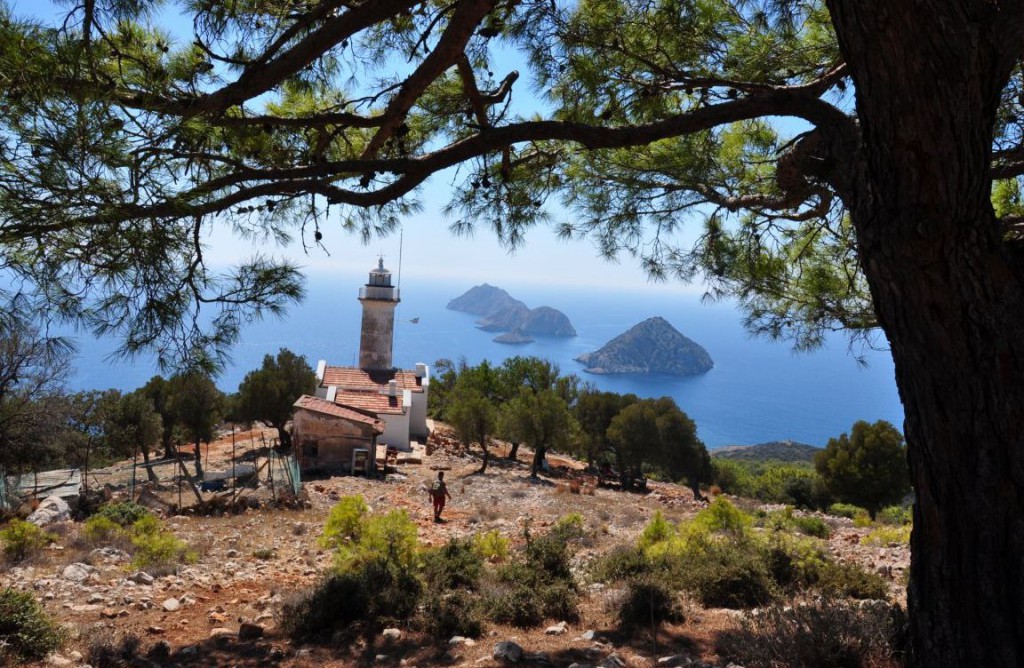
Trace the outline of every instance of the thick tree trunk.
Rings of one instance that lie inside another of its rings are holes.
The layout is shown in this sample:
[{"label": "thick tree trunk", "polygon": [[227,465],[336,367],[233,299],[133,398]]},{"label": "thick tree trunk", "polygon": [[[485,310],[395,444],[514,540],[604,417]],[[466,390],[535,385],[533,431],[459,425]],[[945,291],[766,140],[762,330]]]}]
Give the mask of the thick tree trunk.
[{"label": "thick tree trunk", "polygon": [[275,426],[278,432],[279,443],[278,450],[281,452],[289,452],[291,449],[291,436],[285,427],[285,425]]},{"label": "thick tree trunk", "polygon": [[857,89],[857,110],[862,140],[846,202],[851,206],[862,261],[879,319],[890,341],[906,421],[904,427],[916,496],[909,591],[911,664],[927,668],[1024,665],[1024,325],[1024,265],[1019,247],[1005,239],[991,208],[989,166],[995,110],[1024,33],[1018,3],[942,2],[893,3],[889,0],[830,0],[829,8]]},{"label": "thick tree trunk", "polygon": [[479,442],[483,452],[483,457],[481,467],[478,471],[482,474],[484,474],[489,463],[490,454],[487,443],[487,437],[484,433],[479,436]]},{"label": "thick tree trunk", "polygon": [[507,458],[510,460],[515,461],[517,458],[518,449],[520,444],[517,442],[512,442]]},{"label": "thick tree trunk", "polygon": [[194,453],[194,461],[197,479],[201,482],[204,475],[202,465],[202,457],[201,440],[196,438]]},{"label": "thick tree trunk", "polygon": [[531,469],[531,478],[537,478],[543,466],[546,454],[546,447],[540,446],[535,446]]},{"label": "thick tree trunk", "polygon": [[150,461],[149,445],[144,445],[140,447],[143,457],[144,463],[144,467],[146,470],[148,480],[155,483],[159,481],[158,477],[152,467]]}]

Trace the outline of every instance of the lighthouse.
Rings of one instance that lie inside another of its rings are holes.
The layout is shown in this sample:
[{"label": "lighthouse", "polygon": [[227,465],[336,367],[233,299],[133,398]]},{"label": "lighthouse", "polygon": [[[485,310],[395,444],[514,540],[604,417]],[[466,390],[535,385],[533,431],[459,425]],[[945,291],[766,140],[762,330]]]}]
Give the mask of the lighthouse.
[{"label": "lighthouse", "polygon": [[359,300],[362,306],[361,338],[359,356],[359,368],[366,370],[390,370],[394,368],[392,359],[395,309],[400,300],[399,290],[391,284],[391,272],[385,268],[381,256],[377,268],[370,271],[368,283],[359,290]]}]

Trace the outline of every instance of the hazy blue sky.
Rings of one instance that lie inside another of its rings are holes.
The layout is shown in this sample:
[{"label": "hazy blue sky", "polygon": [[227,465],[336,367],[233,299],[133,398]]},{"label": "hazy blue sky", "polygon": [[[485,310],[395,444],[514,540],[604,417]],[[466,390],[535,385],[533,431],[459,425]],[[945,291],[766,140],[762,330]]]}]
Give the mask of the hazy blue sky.
[{"label": "hazy blue sky", "polygon": [[[404,225],[404,242],[402,246],[402,270],[405,275],[441,278],[465,278],[475,282],[561,284],[649,288],[661,290],[698,290],[675,283],[652,285],[635,260],[625,255],[617,264],[602,260],[590,240],[566,242],[559,240],[550,228],[542,226],[529,232],[526,245],[512,255],[499,245],[494,235],[483,229],[471,238],[453,236],[447,229],[451,221],[442,215],[453,176],[448,173],[434,176],[422,188],[423,212],[409,216]],[[286,256],[311,271],[363,274],[375,265],[378,254],[384,254],[387,268],[397,273],[400,244],[399,234],[363,245],[359,238],[343,231],[336,218],[321,227],[329,256],[319,249],[304,253],[299,242],[284,250],[258,246],[233,238],[223,224],[209,238],[208,260],[220,264],[233,263],[258,251]],[[503,55],[497,59],[494,71],[497,80],[513,69],[519,69],[522,75],[513,91],[515,107],[524,112],[539,105],[526,68]],[[34,15],[46,22],[63,16],[67,9],[49,0],[11,0],[15,15]],[[158,18],[179,41],[191,39],[191,23],[183,14],[173,10],[175,3],[167,1]],[[553,222],[560,222],[572,214],[552,204]]]}]

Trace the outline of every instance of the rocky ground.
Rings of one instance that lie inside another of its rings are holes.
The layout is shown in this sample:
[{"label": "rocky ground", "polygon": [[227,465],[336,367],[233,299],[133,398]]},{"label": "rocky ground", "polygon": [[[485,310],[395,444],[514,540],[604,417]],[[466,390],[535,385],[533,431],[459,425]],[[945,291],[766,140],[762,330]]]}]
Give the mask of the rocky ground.
[{"label": "rocky ground", "polygon": [[[382,480],[352,477],[304,480],[309,507],[302,509],[259,508],[218,516],[172,514],[165,524],[200,553],[198,562],[167,575],[132,571],[128,555],[114,546],[86,550],[76,538],[79,526],[69,521],[48,527],[62,536],[43,556],[0,572],[0,585],[33,592],[47,610],[72,630],[72,640],[47,665],[83,665],[95,644],[118,645],[125,637],[138,639],[137,655],[150,657],[139,665],[254,666],[346,666],[368,661],[386,665],[418,666],[437,665],[476,666],[503,665],[495,653],[521,651],[527,660],[546,665],[720,665],[713,648],[717,634],[736,625],[736,612],[695,608],[683,625],[664,627],[656,637],[618,638],[607,604],[615,594],[596,584],[587,589],[579,620],[533,630],[491,627],[477,641],[454,639],[446,653],[439,653],[405,630],[391,629],[370,647],[337,648],[295,645],[276,630],[275,609],[290,593],[312,584],[329,567],[332,555],[316,544],[329,508],[343,495],[361,494],[375,511],[404,508],[418,525],[420,542],[437,546],[450,539],[496,528],[518,542],[526,525],[539,531],[570,512],[581,513],[592,538],[575,558],[579,566],[615,545],[632,542],[653,513],[659,510],[675,522],[700,510],[688,489],[654,482],[646,496],[584,485],[582,494],[570,493],[570,480],[585,480],[581,464],[565,457],[550,456],[551,470],[537,480],[529,478],[529,452],[520,452],[518,462],[504,459],[499,449],[484,475],[479,473],[479,453],[464,454],[455,442],[441,435],[433,451],[418,463],[402,462]],[[854,528],[848,519],[828,518],[834,529],[828,548],[842,560],[855,560],[889,577],[898,598],[909,558],[906,547],[864,547],[857,542],[868,530]],[[452,496],[442,524],[434,524],[426,487],[439,470],[446,470]],[[230,466],[231,439],[222,439],[210,447],[209,468]],[[175,487],[157,492],[171,504],[178,500]],[[268,489],[246,492],[267,501]],[[115,485],[124,483],[124,469],[110,479]]]}]

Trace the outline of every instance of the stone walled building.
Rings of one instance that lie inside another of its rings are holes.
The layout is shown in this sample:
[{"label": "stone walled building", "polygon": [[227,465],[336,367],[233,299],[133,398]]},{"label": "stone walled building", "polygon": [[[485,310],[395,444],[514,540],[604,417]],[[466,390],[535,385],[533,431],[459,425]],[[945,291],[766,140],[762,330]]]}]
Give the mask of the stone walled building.
[{"label": "stone walled building", "polygon": [[[429,432],[426,414],[430,380],[428,365],[418,362],[413,370],[397,369],[393,364],[394,325],[395,309],[400,300],[399,290],[391,283],[391,274],[380,259],[378,267],[371,271],[368,283],[360,289],[358,299],[363,306],[358,367],[330,366],[325,359],[318,362],[316,373],[318,385],[316,392],[317,406],[334,406],[350,412],[348,423],[338,414],[331,420],[321,417],[319,427],[327,430],[349,428],[358,421],[352,416],[359,415],[375,421],[383,427],[375,437],[375,445],[382,445],[408,452],[414,439],[425,440]],[[300,406],[301,401],[315,397],[305,397],[296,403],[296,416],[313,411],[310,403]],[[309,423],[311,417],[307,415],[294,423],[294,430],[299,431],[299,422]],[[296,450],[301,448],[301,442],[296,438]]]},{"label": "stone walled building", "polygon": [[385,432],[385,425],[382,421],[364,413],[317,397],[304,395],[295,402],[292,421],[293,441],[300,470],[349,473],[362,471],[368,473],[373,471],[378,437]]}]

